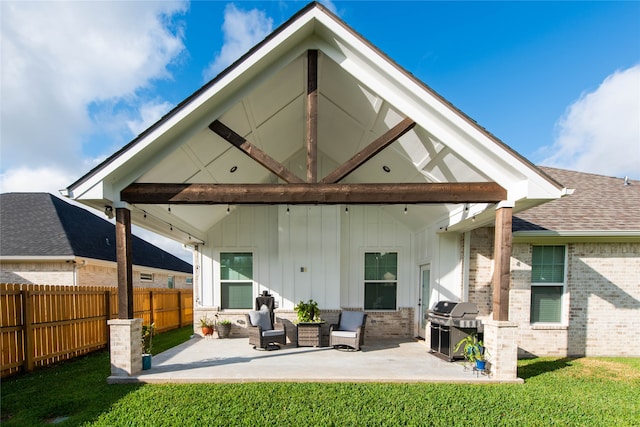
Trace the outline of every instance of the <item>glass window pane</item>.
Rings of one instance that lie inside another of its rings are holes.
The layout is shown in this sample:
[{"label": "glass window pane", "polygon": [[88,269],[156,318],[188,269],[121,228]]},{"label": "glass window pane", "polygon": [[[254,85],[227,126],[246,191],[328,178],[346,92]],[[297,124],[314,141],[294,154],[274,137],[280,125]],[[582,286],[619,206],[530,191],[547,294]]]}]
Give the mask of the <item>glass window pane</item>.
[{"label": "glass window pane", "polygon": [[534,246],[532,249],[532,283],[564,283],[565,246]]},{"label": "glass window pane", "polygon": [[252,309],[253,296],[252,283],[250,282],[236,282],[232,283],[221,283],[221,309]]},{"label": "glass window pane", "polygon": [[563,286],[532,286],[531,291],[531,323],[542,322],[560,323],[561,319],[561,302],[563,290]]},{"label": "glass window pane", "polygon": [[253,278],[252,269],[253,265],[252,258],[252,253],[220,253],[221,276],[221,280],[250,280]]},{"label": "glass window pane", "polygon": [[384,253],[365,253],[365,280],[397,280],[397,253],[393,252],[388,252]]},{"label": "glass window pane", "polygon": [[365,309],[370,310],[396,310],[396,295],[397,283],[387,282],[385,283],[365,283]]}]

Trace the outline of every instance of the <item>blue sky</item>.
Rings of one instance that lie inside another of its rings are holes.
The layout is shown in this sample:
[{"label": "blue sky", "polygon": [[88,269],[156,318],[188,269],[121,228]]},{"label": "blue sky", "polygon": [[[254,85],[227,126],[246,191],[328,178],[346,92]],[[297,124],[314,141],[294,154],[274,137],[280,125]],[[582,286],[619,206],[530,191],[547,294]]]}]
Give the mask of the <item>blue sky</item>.
[{"label": "blue sky", "polygon": [[[640,2],[444,2],[332,1],[323,3],[384,53],[533,163],[640,180]],[[0,191],[46,191],[56,194],[140,133],[308,3],[292,1],[249,2],[203,1],[31,2],[1,1],[1,88]]]}]

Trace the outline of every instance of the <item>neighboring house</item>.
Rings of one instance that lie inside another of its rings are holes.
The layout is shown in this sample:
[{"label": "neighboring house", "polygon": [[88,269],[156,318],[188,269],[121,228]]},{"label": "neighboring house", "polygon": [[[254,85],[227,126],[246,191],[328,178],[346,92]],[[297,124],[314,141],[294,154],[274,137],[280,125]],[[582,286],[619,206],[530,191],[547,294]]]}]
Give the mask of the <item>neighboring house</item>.
[{"label": "neighboring house", "polygon": [[[367,338],[428,336],[425,311],[438,300],[472,300],[481,306],[481,315],[494,317],[492,344],[515,350],[513,340],[503,346],[503,332],[513,327],[507,316],[522,322],[521,312],[529,310],[528,299],[517,293],[523,279],[518,270],[510,292],[511,216],[567,194],[562,182],[547,175],[400,67],[324,7],[316,3],[308,5],[240,59],[123,148],[67,188],[64,195],[98,209],[115,208],[124,227],[154,220],[154,231],[194,247],[194,320],[205,314],[232,318],[240,327],[256,296],[267,290],[276,298],[278,317],[294,320],[293,307],[301,300],[315,299],[328,318],[344,308],[368,311]],[[526,243],[515,243],[514,258],[528,247]],[[521,323],[523,338],[530,328],[529,323]],[[167,227],[168,222],[179,226],[179,230]]]},{"label": "neighboring house", "polygon": [[[87,210],[73,205],[48,193],[6,193],[0,195],[0,282],[7,283],[56,285],[117,286],[116,255],[116,241],[114,224],[100,218]],[[133,278],[135,287],[172,288],[192,288],[192,265],[133,235]]]},{"label": "neighboring house", "polygon": [[[543,167],[544,172],[574,191],[571,195],[518,213],[513,220],[513,237],[510,319],[519,323],[519,349],[521,355],[585,355],[592,356],[615,355],[637,356],[639,351],[629,344],[640,341],[640,213],[640,182],[579,172]],[[470,298],[481,303],[483,314],[489,315],[491,302],[482,293],[490,279],[478,265],[483,257],[482,248],[492,241],[482,237],[486,232],[478,230],[471,232],[471,266],[477,273],[470,281]]]}]

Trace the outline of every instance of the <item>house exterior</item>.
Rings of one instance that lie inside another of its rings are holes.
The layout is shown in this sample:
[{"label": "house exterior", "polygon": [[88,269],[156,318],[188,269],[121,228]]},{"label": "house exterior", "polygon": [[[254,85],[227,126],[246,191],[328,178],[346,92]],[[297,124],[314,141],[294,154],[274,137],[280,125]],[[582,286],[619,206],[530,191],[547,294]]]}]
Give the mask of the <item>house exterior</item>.
[{"label": "house exterior", "polygon": [[[639,351],[628,344],[640,339],[640,217],[634,213],[640,211],[640,183],[623,179],[558,169],[542,167],[543,171],[572,190],[571,195],[518,213],[513,220],[513,245],[511,261],[510,320],[518,323],[518,344],[520,356],[637,356]],[[488,319],[491,309],[491,297],[490,293],[492,260],[492,229],[480,228],[464,234],[461,246],[468,240],[467,247],[469,270],[469,299],[477,303],[483,316]]]},{"label": "house exterior", "polygon": [[[117,286],[116,257],[116,241],[114,225],[88,211],[47,193],[6,193],[0,195],[0,282],[6,283],[81,286]],[[133,286],[143,288],[192,288],[192,265],[143,240],[133,236],[134,251]]]},{"label": "house exterior", "polygon": [[[126,146],[68,187],[63,195],[100,210],[114,209],[121,247],[128,247],[125,231],[135,224],[194,247],[194,318],[215,314],[234,320],[233,335],[244,335],[244,314],[253,307],[255,297],[266,291],[275,297],[277,316],[286,322],[295,319],[294,306],[301,300],[315,299],[329,323],[344,308],[368,311],[367,338],[428,336],[425,311],[439,300],[472,300],[482,304],[486,340],[495,357],[493,371],[499,377],[515,376],[520,306],[525,300],[511,288],[513,216],[568,194],[563,184],[526,160],[401,67],[320,4],[312,3]],[[118,253],[118,263],[125,266],[131,259],[124,249]],[[131,286],[124,278],[118,284],[123,299]]]}]

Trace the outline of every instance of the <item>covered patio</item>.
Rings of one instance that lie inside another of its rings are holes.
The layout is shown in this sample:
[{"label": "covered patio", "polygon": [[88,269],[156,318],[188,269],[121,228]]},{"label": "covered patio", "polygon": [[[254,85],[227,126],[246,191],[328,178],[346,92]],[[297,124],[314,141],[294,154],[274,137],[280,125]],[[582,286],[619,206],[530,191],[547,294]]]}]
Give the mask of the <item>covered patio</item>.
[{"label": "covered patio", "polygon": [[[128,144],[66,189],[64,195],[115,216],[118,269],[118,320],[110,321],[114,354],[127,354],[118,368],[138,379],[141,362],[137,346],[141,326],[133,316],[131,227],[135,224],[193,248],[194,320],[215,316],[232,322],[237,332],[244,330],[244,314],[253,307],[253,298],[266,291],[275,298],[276,316],[292,323],[298,301],[315,300],[325,313],[346,310],[367,311],[371,325],[368,346],[361,355],[348,354],[351,368],[334,380],[348,381],[363,366],[383,382],[390,363],[380,356],[406,347],[400,344],[383,347],[385,337],[409,340],[416,336],[429,339],[425,311],[439,300],[471,300],[470,231],[489,226],[494,240],[487,256],[491,261],[490,303],[482,309],[486,345],[493,355],[495,377],[516,379],[516,324],[509,321],[509,304],[512,213],[562,196],[565,189],[401,67],[321,5],[312,2],[237,61]],[[329,349],[304,350],[290,349],[258,356],[243,342],[234,354],[232,341],[192,343],[194,353],[184,361],[167,361],[179,373],[201,371],[201,380],[221,378],[228,374],[209,374],[220,356],[225,369],[242,366],[240,381],[254,380],[269,371],[281,381],[295,376],[284,371],[292,366],[312,366],[317,373],[338,372],[308,359],[335,352]],[[409,381],[430,363],[424,347],[418,357],[398,363],[397,379]],[[266,362],[290,356],[292,361],[272,367]],[[221,346],[215,349],[199,350],[201,346]],[[156,369],[164,369],[162,354]]]},{"label": "covered patio", "polygon": [[214,339],[195,336],[188,341],[153,357],[152,368],[133,375],[112,376],[107,379],[111,383],[227,383],[250,382],[391,382],[406,383],[410,382],[483,383],[522,383],[521,378],[501,379],[466,369],[461,362],[447,362],[429,353],[428,345],[424,341],[411,339],[375,340],[370,341],[357,352],[336,350],[330,347],[298,347],[290,344],[274,351],[258,351],[249,346],[246,338]]}]

